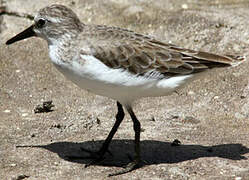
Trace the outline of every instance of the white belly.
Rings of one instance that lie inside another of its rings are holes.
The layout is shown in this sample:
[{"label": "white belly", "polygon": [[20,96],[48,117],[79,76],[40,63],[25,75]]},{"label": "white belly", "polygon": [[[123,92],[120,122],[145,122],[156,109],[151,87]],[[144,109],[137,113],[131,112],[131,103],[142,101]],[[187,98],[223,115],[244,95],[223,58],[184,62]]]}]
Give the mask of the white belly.
[{"label": "white belly", "polygon": [[58,58],[56,61],[51,58],[53,62],[57,69],[61,72],[69,79],[77,85],[82,88],[99,95],[106,96],[119,101],[124,104],[126,103],[130,103],[135,100],[142,97],[157,96],[162,96],[167,95],[171,93],[177,88],[181,85],[185,83],[187,79],[190,79],[191,75],[186,75],[163,79],[150,78],[136,75],[132,74],[125,70],[117,69],[112,69],[108,67],[93,56],[83,55],[80,63],[76,60],[69,63],[58,62]]}]

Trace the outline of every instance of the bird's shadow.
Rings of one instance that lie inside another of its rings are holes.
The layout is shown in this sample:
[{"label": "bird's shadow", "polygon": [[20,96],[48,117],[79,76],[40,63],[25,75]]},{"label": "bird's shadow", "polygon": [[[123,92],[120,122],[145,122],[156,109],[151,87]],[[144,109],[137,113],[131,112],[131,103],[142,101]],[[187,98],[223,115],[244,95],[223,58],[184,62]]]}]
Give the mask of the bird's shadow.
[{"label": "bird's shadow", "polygon": [[[249,153],[249,149],[241,144],[224,144],[211,146],[193,145],[188,145],[172,146],[172,143],[168,142],[157,141],[151,140],[145,140],[141,142],[142,158],[146,165],[158,164],[165,163],[176,163],[196,159],[203,157],[217,157],[236,160],[248,159],[242,155]],[[75,160],[67,158],[67,156],[87,156],[88,154],[80,150],[81,147],[92,150],[96,150],[101,147],[103,141],[88,141],[79,143],[71,142],[57,142],[45,145],[33,145],[17,146],[20,147],[26,147],[43,148],[52,152],[57,153],[59,157],[68,161],[78,163],[86,164],[91,161],[88,159],[83,159]],[[122,167],[129,163],[130,161],[129,157],[134,154],[134,147],[133,140],[113,140],[110,145],[109,150],[112,152],[113,156],[107,154],[105,160],[98,164],[104,166],[109,166]]]}]

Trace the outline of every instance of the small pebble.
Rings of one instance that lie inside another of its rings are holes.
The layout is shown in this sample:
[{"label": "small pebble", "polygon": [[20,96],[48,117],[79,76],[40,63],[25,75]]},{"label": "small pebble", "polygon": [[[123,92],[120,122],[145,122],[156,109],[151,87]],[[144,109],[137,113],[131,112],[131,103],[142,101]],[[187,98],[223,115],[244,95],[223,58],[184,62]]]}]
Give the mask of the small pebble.
[{"label": "small pebble", "polygon": [[24,117],[28,116],[28,113],[24,113],[23,112],[22,117]]},{"label": "small pebble", "polygon": [[188,5],[186,4],[182,4],[182,9],[188,9]]},{"label": "small pebble", "polygon": [[19,175],[15,177],[11,178],[11,180],[22,180],[26,178],[27,178],[31,177],[23,174],[22,174],[20,175]]},{"label": "small pebble", "polygon": [[172,115],[172,119],[178,119],[180,117],[177,115]]},{"label": "small pebble", "polygon": [[246,96],[242,95],[239,97],[242,99],[246,98]]},{"label": "small pebble", "polygon": [[175,139],[171,144],[171,146],[180,146],[181,142],[177,139]]},{"label": "small pebble", "polygon": [[190,91],[189,90],[188,95],[194,95],[196,93],[194,91]]},{"label": "small pebble", "polygon": [[153,118],[152,116],[151,121],[155,122],[156,121],[154,117]]},{"label": "small pebble", "polygon": [[214,99],[218,99],[220,97],[218,96],[214,96]]},{"label": "small pebble", "polygon": [[97,119],[97,124],[100,125],[101,123],[100,119],[98,117]]},{"label": "small pebble", "polygon": [[12,167],[18,166],[17,165],[13,163],[9,165],[11,166]]},{"label": "small pebble", "polygon": [[58,128],[58,129],[62,128],[62,125],[58,123],[59,124],[55,124],[50,127],[52,128]]},{"label": "small pebble", "polygon": [[51,101],[46,101],[45,103],[44,101],[42,105],[37,105],[34,110],[34,113],[41,113],[54,111],[52,109],[53,106],[54,108],[53,102]]}]

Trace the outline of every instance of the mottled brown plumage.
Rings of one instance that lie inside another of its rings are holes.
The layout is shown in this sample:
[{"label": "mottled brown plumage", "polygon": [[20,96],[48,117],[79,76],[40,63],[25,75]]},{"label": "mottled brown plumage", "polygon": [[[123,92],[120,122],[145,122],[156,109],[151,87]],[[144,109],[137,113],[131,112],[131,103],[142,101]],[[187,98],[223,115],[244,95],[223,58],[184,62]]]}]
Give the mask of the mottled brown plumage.
[{"label": "mottled brown plumage", "polygon": [[228,66],[239,63],[241,61],[245,59],[240,56],[222,56],[204,52],[191,50],[178,47],[172,44],[168,44],[157,40],[154,38],[136,33],[128,30],[114,27],[101,26],[99,25],[95,26],[91,25],[92,26],[85,26],[81,34],[82,41],[86,41],[91,51],[82,51],[82,54],[94,56],[100,60],[106,65],[111,68],[121,68],[138,75],[148,75],[159,74],[165,77],[184,74],[188,74],[200,72],[211,68]]}]

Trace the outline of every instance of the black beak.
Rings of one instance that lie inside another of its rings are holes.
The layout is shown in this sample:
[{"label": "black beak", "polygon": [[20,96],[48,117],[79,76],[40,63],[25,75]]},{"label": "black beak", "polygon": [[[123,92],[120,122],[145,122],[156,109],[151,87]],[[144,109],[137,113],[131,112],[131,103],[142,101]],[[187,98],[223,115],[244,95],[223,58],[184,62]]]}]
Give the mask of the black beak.
[{"label": "black beak", "polygon": [[33,29],[34,27],[34,25],[31,26],[25,30],[15,36],[7,41],[6,44],[7,45],[9,45],[15,42],[28,38],[33,36],[37,36],[36,35]]}]

